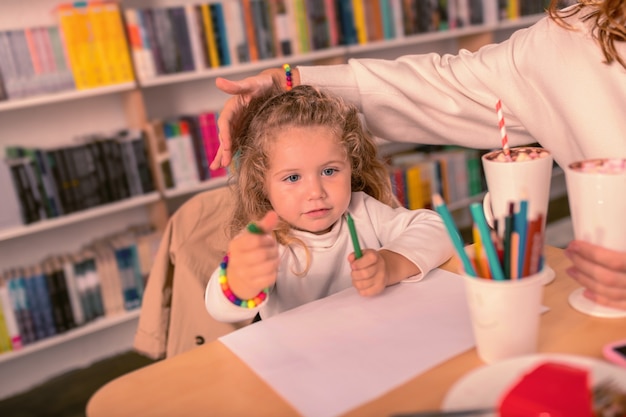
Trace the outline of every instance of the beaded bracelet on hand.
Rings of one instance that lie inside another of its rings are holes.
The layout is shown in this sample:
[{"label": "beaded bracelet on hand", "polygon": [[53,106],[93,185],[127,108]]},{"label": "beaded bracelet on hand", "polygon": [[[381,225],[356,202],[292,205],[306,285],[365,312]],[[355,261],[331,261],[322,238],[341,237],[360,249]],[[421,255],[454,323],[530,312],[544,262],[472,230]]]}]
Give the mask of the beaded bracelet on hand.
[{"label": "beaded bracelet on hand", "polygon": [[284,71],[285,69],[286,81],[286,89],[287,91],[291,90],[293,86],[292,79],[292,75],[291,68],[289,64],[284,64],[283,67]]},{"label": "beaded bracelet on hand", "polygon": [[226,272],[228,264],[228,254],[224,256],[219,268],[219,283],[224,294],[232,303],[241,307],[244,308],[252,309],[261,304],[267,297],[269,290],[270,289],[266,288],[253,298],[247,300],[243,300],[237,297],[231,290],[228,284]]}]

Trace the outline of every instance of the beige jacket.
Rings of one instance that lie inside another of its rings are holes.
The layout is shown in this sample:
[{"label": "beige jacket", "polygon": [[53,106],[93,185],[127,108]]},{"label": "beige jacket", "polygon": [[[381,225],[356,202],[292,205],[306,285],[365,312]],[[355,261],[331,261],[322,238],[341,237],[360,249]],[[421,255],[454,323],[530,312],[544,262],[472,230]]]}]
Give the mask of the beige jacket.
[{"label": "beige jacket", "polygon": [[228,240],[226,230],[233,203],[227,186],[198,194],[183,204],[169,220],[164,233],[146,285],[138,326],[134,341],[134,347],[137,351],[154,359],[170,357],[211,341],[236,329],[245,323],[228,324],[216,321],[208,313],[204,304],[204,294],[209,278],[220,262],[227,248]]}]

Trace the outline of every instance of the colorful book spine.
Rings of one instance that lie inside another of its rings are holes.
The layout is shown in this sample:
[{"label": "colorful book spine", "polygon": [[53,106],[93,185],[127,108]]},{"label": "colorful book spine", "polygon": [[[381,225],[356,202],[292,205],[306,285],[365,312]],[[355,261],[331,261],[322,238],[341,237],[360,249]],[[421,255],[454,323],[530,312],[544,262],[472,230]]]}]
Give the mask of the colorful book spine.
[{"label": "colorful book spine", "polygon": [[47,270],[38,265],[30,269],[29,275],[25,280],[32,283],[35,295],[32,301],[31,307],[36,308],[41,315],[42,323],[45,333],[45,337],[50,337],[58,333],[66,332],[67,329],[64,321],[62,308],[58,300],[59,292],[55,284],[51,279]]},{"label": "colorful book spine", "polygon": [[216,44],[221,66],[227,66],[232,64],[232,60],[230,51],[226,20],[224,16],[224,8],[221,2],[217,2],[210,4],[211,14],[213,21],[213,25],[216,36]]},{"label": "colorful book spine", "polygon": [[[219,134],[217,128],[217,114],[213,112],[204,112],[198,116],[199,123],[206,154],[209,163],[211,163],[217,154],[219,146]],[[224,176],[227,174],[226,168],[210,169],[210,177],[213,178]]]},{"label": "colorful book spine", "polygon": [[244,14],[242,5],[240,0],[223,0],[224,15],[225,21],[229,23],[226,25],[227,31],[227,36],[232,66],[233,65],[250,61],[247,33],[244,23]]},{"label": "colorful book spine", "polygon": [[22,348],[22,336],[20,333],[18,324],[9,294],[6,277],[3,277],[0,283],[0,302],[6,328],[7,334],[10,340],[12,350],[18,350]]},{"label": "colorful book spine", "polygon": [[215,36],[215,30],[213,26],[213,21],[209,4],[200,4],[205,40],[209,61],[210,67],[219,67],[220,63]]},{"label": "colorful book spine", "polygon": [[200,11],[196,5],[188,4],[184,6],[185,16],[187,22],[188,34],[193,60],[193,65],[195,70],[198,71],[205,69],[209,66],[207,60],[207,55],[204,48],[204,43],[203,39],[204,33],[202,25],[202,21],[198,14]]},{"label": "colorful book spine", "polygon": [[67,289],[73,318],[74,318],[74,323],[78,326],[85,322],[85,314],[82,307],[75,274],[74,265],[71,257],[66,255],[59,258],[63,270],[63,274],[65,281],[65,285]]}]

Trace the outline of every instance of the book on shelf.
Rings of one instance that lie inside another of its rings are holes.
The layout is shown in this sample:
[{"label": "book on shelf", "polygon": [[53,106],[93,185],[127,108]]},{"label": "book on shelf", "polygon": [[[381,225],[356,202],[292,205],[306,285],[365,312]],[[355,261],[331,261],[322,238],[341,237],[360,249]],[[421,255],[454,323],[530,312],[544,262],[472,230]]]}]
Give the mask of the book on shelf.
[{"label": "book on shelf", "polygon": [[148,121],[144,128],[147,140],[150,159],[152,162],[152,170],[158,190],[162,191],[174,187],[174,178],[170,161],[170,156],[169,154],[164,131],[164,122],[159,119]]},{"label": "book on shelf", "polygon": [[139,11],[138,9],[129,8],[124,10],[126,30],[130,47],[132,58],[137,79],[141,81],[154,77],[156,73],[153,59],[149,43],[146,37],[145,30],[140,22]]},{"label": "book on shelf", "polygon": [[372,42],[379,41],[384,39],[383,26],[383,17],[381,9],[380,0],[363,0],[364,6],[363,4],[367,30],[367,42]]},{"label": "book on shelf", "polygon": [[24,223],[27,224],[43,219],[47,218],[46,208],[40,190],[40,185],[34,172],[33,161],[29,158],[13,155],[10,150],[5,161],[9,168],[13,179],[14,188],[19,200]]},{"label": "book on shelf", "polygon": [[103,310],[105,315],[112,315],[119,314],[124,311],[124,303],[122,286],[120,280],[120,272],[117,270],[113,246],[108,242],[102,242],[93,246],[92,250],[86,252],[85,257],[93,260],[100,285]]},{"label": "book on shelf", "polygon": [[[124,130],[119,132],[116,138],[119,144],[128,187],[131,196],[138,196],[144,194],[143,186],[139,170],[139,164],[135,154],[135,150],[132,143],[137,139],[137,131]],[[141,133],[139,132],[138,140],[142,140]]]},{"label": "book on shelf", "polygon": [[339,26],[339,45],[353,45],[358,43],[357,32],[356,25],[355,27],[354,10],[352,0],[337,0],[336,7]]},{"label": "book on shelf", "polygon": [[249,61],[254,62],[259,60],[259,56],[257,36],[255,28],[252,6],[253,0],[241,0],[242,13],[243,17],[244,27],[247,39]]},{"label": "book on shelf", "polygon": [[2,299],[0,297],[0,353],[7,352],[12,350],[12,342],[10,334],[9,334],[7,322],[5,318],[3,307]]},{"label": "book on shelf", "polygon": [[305,4],[307,23],[309,31],[310,46],[312,50],[317,50],[329,48],[331,46],[330,35],[330,29],[329,14],[326,8],[326,0],[306,0]]},{"label": "book on shelf", "polygon": [[74,276],[80,299],[85,322],[89,322],[95,320],[96,318],[104,316],[104,308],[102,298],[100,282],[93,257],[83,251],[83,253],[76,254],[73,261],[74,269]]},{"label": "book on shelf", "polygon": [[44,161],[40,153],[37,149],[18,146],[9,146],[4,149],[8,159],[17,159],[15,160],[25,159],[27,168],[29,166],[28,173],[29,179],[33,188],[37,190],[38,196],[44,209],[43,214],[43,218],[51,218],[58,217],[63,211],[54,184],[54,180],[50,171],[47,161]]},{"label": "book on shelf", "polygon": [[184,6],[168,7],[167,10],[171,24],[178,58],[177,68],[177,72],[183,72],[194,71],[197,67],[195,66],[190,37],[190,31],[188,25],[186,12]]},{"label": "book on shelf", "polygon": [[[199,124],[206,155],[209,164],[213,161],[217,154],[219,147],[219,134],[217,124],[218,113],[209,111],[201,113],[198,117]],[[209,170],[209,178],[215,178],[227,175],[227,169],[223,167],[222,168],[212,169]]]},{"label": "book on shelf", "polygon": [[289,56],[293,53],[292,42],[293,37],[292,32],[292,26],[289,21],[289,12],[286,4],[286,0],[270,0],[269,4],[270,16],[273,20],[272,24],[274,32],[274,48],[277,57]]},{"label": "book on shelf", "polygon": [[6,160],[2,159],[0,162],[0,188],[4,193],[2,205],[0,207],[0,230],[16,226],[23,225],[25,221],[22,211],[20,202],[14,179],[12,174],[11,169]]},{"label": "book on shelf", "polygon": [[90,1],[86,2],[63,3],[57,7],[56,11],[65,49],[77,89],[81,90],[133,81],[134,75],[126,35],[119,5],[115,2]]},{"label": "book on shelf", "polygon": [[229,53],[232,65],[248,62],[251,60],[249,52],[247,33],[244,21],[244,11],[240,0],[223,0],[224,18],[225,22],[229,22],[226,26],[228,44],[229,48]]},{"label": "book on shelf", "polygon": [[352,9],[353,13],[354,23],[356,34],[356,39],[358,44],[366,44],[368,40],[368,31],[366,18],[365,13],[365,7],[364,2],[367,0],[352,0]]},{"label": "book on shelf", "polygon": [[140,275],[137,258],[134,245],[125,245],[118,242],[114,251],[117,268],[119,272],[125,310],[132,310],[137,308],[141,305],[141,301],[143,292],[143,280]]},{"label": "book on shelf", "polygon": [[57,255],[45,260],[43,263],[43,272],[45,275],[48,289],[54,312],[55,323],[57,331],[61,332],[73,329],[76,325],[74,318],[69,291],[64,274],[64,270]]},{"label": "book on shelf", "polygon": [[14,313],[23,345],[31,343],[37,340],[37,336],[35,330],[32,313],[29,307],[25,282],[23,277],[18,269],[14,269],[7,272],[7,280],[8,292],[10,300]]},{"label": "book on shelf", "polygon": [[224,8],[221,2],[217,1],[210,4],[211,16],[213,20],[213,26],[215,34],[216,44],[221,66],[227,66],[232,64],[232,61],[228,37],[227,22],[225,19]]},{"label": "book on shelf", "polygon": [[200,181],[196,165],[192,142],[188,130],[185,130],[186,124],[181,125],[178,119],[173,119],[163,122],[163,128],[165,137],[174,179],[174,183],[176,187],[182,187],[195,184]]},{"label": "book on shelf", "polygon": [[157,36],[157,29],[154,22],[154,10],[150,8],[137,9],[137,14],[141,35],[142,33],[142,45],[150,51],[154,68],[154,75],[161,75],[167,73],[164,63],[163,54]]},{"label": "book on shelf", "polygon": [[192,54],[194,67],[195,70],[202,70],[210,67],[206,51],[207,51],[204,40],[204,32],[202,18],[199,8],[199,5],[186,4],[184,7],[185,14],[187,22],[188,34],[190,45],[190,49]]},{"label": "book on shelf", "polygon": [[179,122],[189,133],[193,147],[194,158],[199,178],[200,181],[204,181],[210,178],[209,162],[204,145],[200,128],[199,120],[197,115],[184,115],[179,118]]},{"label": "book on shelf", "polygon": [[201,26],[202,30],[201,33],[203,36],[202,40],[205,47],[205,53],[207,54],[208,58],[209,67],[215,68],[221,65],[220,57],[218,51],[218,47],[216,39],[216,33],[213,24],[212,10],[209,4],[205,3],[198,6],[202,24]]},{"label": "book on shelf", "polygon": [[259,59],[268,59],[276,56],[274,49],[275,45],[273,27],[272,29],[273,20],[270,16],[269,0],[250,0],[251,4],[252,21],[254,26],[255,35],[257,46],[258,55]]},{"label": "book on shelf", "polygon": [[148,19],[152,19],[156,41],[155,45],[156,49],[160,51],[161,63],[160,67],[164,69],[162,74],[171,74],[179,72],[182,69],[179,57],[180,52],[176,43],[176,38],[172,21],[166,8],[156,8],[148,15]]},{"label": "book on shelf", "polygon": [[81,303],[81,299],[75,275],[75,270],[71,255],[67,254],[61,254],[56,257],[55,260],[63,272],[63,276],[67,290],[73,319],[76,326],[82,325],[85,321],[85,315]]},{"label": "book on shelf", "polygon": [[35,72],[28,48],[25,30],[21,29],[7,31],[11,52],[15,65],[15,75],[20,97],[25,97],[34,95],[38,93],[38,84],[35,80]]},{"label": "book on shelf", "polygon": [[6,328],[6,332],[10,340],[11,346],[11,350],[19,350],[22,346],[22,336],[19,329],[13,302],[12,301],[9,294],[8,281],[8,272],[0,276],[0,302]]},{"label": "book on shelf", "polygon": [[146,194],[155,191],[155,185],[149,160],[146,135],[144,131],[136,129],[130,131],[130,143],[131,143],[140,183],[142,194]]}]

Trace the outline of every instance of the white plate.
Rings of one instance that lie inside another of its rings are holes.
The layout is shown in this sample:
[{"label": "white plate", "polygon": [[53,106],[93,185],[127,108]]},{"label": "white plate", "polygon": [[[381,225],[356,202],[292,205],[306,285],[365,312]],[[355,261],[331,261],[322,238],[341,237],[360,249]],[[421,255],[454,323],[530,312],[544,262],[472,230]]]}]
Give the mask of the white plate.
[{"label": "white plate", "polygon": [[596,304],[596,303],[584,296],[585,288],[580,288],[570,293],[568,300],[571,306],[578,311],[592,316],[604,318],[621,318],[626,317],[626,310],[620,310]]},{"label": "white plate", "polygon": [[[589,357],[560,354],[536,354],[506,360],[490,365],[483,366],[467,374],[458,381],[454,385],[447,393],[442,406],[443,410],[448,411],[471,408],[497,408],[501,397],[522,375],[531,370],[540,363],[545,361],[558,362],[589,369],[591,377],[591,383],[594,385],[603,380],[610,379],[622,389],[626,390],[626,370],[599,359]],[[496,413],[486,413],[479,417],[497,417]]]}]

